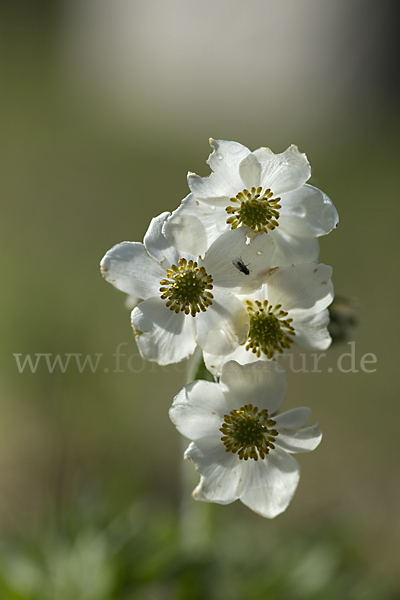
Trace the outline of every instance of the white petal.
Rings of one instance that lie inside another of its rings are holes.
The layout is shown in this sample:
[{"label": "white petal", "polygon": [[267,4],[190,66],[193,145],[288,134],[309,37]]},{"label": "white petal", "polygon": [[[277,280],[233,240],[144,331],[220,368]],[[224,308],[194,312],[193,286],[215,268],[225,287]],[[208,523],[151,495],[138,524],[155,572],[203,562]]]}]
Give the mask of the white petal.
[{"label": "white petal", "polygon": [[221,375],[223,365],[228,361],[233,360],[243,365],[246,364],[253,363],[260,360],[268,360],[266,355],[262,354],[259,359],[254,352],[245,350],[245,343],[237,347],[231,354],[225,355],[215,355],[203,351],[203,356],[206,367],[213,375],[217,376]]},{"label": "white petal", "polygon": [[297,407],[274,417],[277,424],[277,428],[282,429],[295,430],[308,425],[308,421],[311,411],[311,409],[307,407]]},{"label": "white petal", "polygon": [[[215,438],[204,438],[191,444],[186,451],[185,456],[191,459],[195,464],[197,469],[202,476],[200,483],[194,491],[193,496],[195,499],[223,504],[231,503],[238,498],[243,486],[242,465],[236,454],[227,451],[221,439],[216,436]],[[217,435],[222,436],[221,431]]]},{"label": "white petal", "polygon": [[[333,301],[333,288],[331,280],[332,268],[323,264],[309,263],[279,268],[271,274],[268,280],[268,300],[272,305],[282,304],[283,309],[287,311],[302,309],[309,310],[309,314],[315,314],[326,308]],[[289,316],[296,316],[294,313]]]},{"label": "white petal", "polygon": [[283,430],[279,429],[279,435],[276,437],[275,442],[276,447],[281,447],[284,451],[292,453],[302,453],[314,450],[319,444],[322,438],[322,433],[317,422],[317,424],[299,429],[297,431]]},{"label": "white petal", "polygon": [[136,334],[137,345],[144,359],[157,362],[160,366],[178,362],[189,357],[194,351],[196,346],[195,335],[195,318],[181,312],[177,314],[166,307],[165,301],[157,297],[153,297],[140,303],[133,311],[131,317],[131,322]]},{"label": "white petal", "polygon": [[277,363],[273,361],[258,361],[250,364],[240,365],[234,361],[230,361],[223,366],[220,383],[225,397],[232,409],[238,409],[244,405],[250,403],[258,407],[259,410],[267,409],[271,415],[279,409],[287,392],[287,381],[284,369]]},{"label": "white petal", "polygon": [[230,409],[218,384],[205,381],[196,381],[184,387],[175,398],[169,412],[170,417],[180,433],[189,439],[196,440],[203,437],[207,437],[218,432],[224,420],[224,415],[229,413]]},{"label": "white petal", "polygon": [[[329,312],[326,308],[319,313],[300,317],[300,311],[293,311],[291,313],[294,317],[293,325],[295,329],[295,341],[304,348],[316,350],[325,350],[330,346],[332,339],[327,329],[330,319]],[[299,316],[295,317],[297,312]]]},{"label": "white petal", "polygon": [[159,263],[162,263],[171,245],[166,239],[162,233],[163,224],[170,215],[170,212],[165,212],[151,220],[150,224],[144,238],[143,243],[149,255]]},{"label": "white petal", "polygon": [[238,344],[242,343],[247,338],[249,327],[249,319],[247,311],[244,305],[237,297],[216,291],[211,306],[207,307],[206,313],[199,313],[196,318],[197,322],[197,342],[202,349],[214,354],[228,354],[234,350]]},{"label": "white petal", "polygon": [[337,227],[339,220],[338,214],[332,202],[328,196],[320,190],[310,185],[306,184],[292,192],[284,193],[281,198],[280,226],[284,227],[287,232],[293,235],[303,237],[317,237],[328,234],[333,228]]},{"label": "white petal", "polygon": [[253,153],[261,164],[261,184],[264,189],[269,188],[271,189],[275,197],[285,192],[291,191],[303,185],[309,178],[311,174],[311,170],[306,155],[299,152],[297,147],[292,145],[284,152],[276,155],[268,148],[260,148]]},{"label": "white petal", "polygon": [[109,282],[120,290],[130,295],[145,299],[158,293],[160,285],[160,280],[165,277],[165,270],[154,260],[150,257],[141,243],[135,242],[124,242],[115,246],[107,252],[101,262],[101,271],[104,278]]},{"label": "white petal", "polygon": [[246,147],[238,142],[222,140],[216,140],[210,139],[209,141],[213,151],[208,158],[207,163],[214,172],[223,171],[228,179],[233,171],[238,172],[240,164],[244,158],[250,154],[250,150]]},{"label": "white petal", "polygon": [[188,186],[196,197],[204,202],[220,206],[225,206],[230,198],[236,196],[238,192],[243,190],[245,186],[242,181],[239,174],[239,163],[251,152],[247,148],[236,142],[209,140],[214,150],[207,161],[211,168],[214,172],[208,177],[202,178],[192,173],[188,174]]},{"label": "white petal", "polygon": [[305,238],[292,235],[287,232],[283,221],[285,217],[281,217],[279,221],[283,223],[269,233],[275,243],[275,250],[272,261],[272,267],[278,266],[280,267],[309,262],[317,262],[319,253],[319,245],[318,240],[314,237]]},{"label": "white petal", "polygon": [[227,181],[218,173],[212,173],[210,176],[203,178],[193,173],[189,172],[187,178],[189,187],[191,191],[197,199],[205,203],[216,206],[223,207],[227,206],[231,197],[234,197],[244,187],[238,174],[232,177],[232,181]]},{"label": "white petal", "polygon": [[247,157],[243,159],[239,166],[239,172],[245,188],[249,190],[253,187],[258,188],[260,183],[261,166],[255,155],[251,153]]},{"label": "white petal", "polygon": [[227,214],[223,208],[208,205],[196,199],[193,194],[189,194],[182,202],[178,209],[174,211],[164,224],[163,232],[168,241],[177,248],[186,252],[189,252],[195,256],[203,256],[209,247],[222,233],[228,229],[228,225],[226,224]]},{"label": "white petal", "polygon": [[[205,269],[213,278],[214,285],[238,293],[244,294],[255,290],[260,287],[265,280],[272,263],[275,245],[271,237],[265,234],[256,234],[246,227],[241,227],[235,230],[229,230],[216,239],[207,252],[203,262]],[[239,261],[249,272],[243,272],[238,266]]]},{"label": "white petal", "polygon": [[165,212],[152,220],[144,239],[144,245],[149,253],[151,255],[166,269],[173,264],[177,265],[180,258],[185,258],[188,260],[197,258],[197,254],[194,256],[187,252],[178,249],[172,245],[170,241],[166,239],[163,232],[165,224],[171,213]]},{"label": "white petal", "polygon": [[300,475],[300,466],[294,458],[279,448],[277,447],[269,453],[265,459],[256,461],[252,460],[247,461],[245,468],[248,472],[248,478],[246,486],[240,497],[241,501],[250,508],[262,516],[269,518],[274,518],[286,509],[292,498],[298,484]]},{"label": "white petal", "polygon": [[298,407],[274,417],[279,434],[276,438],[275,444],[289,452],[307,452],[315,449],[320,443],[322,436],[318,423],[312,426],[308,425],[308,420],[311,410],[306,407]]}]

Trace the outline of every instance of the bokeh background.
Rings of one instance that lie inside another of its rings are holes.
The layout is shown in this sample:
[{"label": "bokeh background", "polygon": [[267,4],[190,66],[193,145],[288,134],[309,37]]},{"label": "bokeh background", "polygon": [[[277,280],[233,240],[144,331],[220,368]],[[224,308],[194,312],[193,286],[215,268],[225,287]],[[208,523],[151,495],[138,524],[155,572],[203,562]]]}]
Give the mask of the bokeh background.
[{"label": "bokeh background", "polygon": [[[2,280],[0,332],[1,361],[0,436],[0,597],[9,600],[214,599],[222,600],[399,599],[400,503],[398,364],[398,266],[399,62],[396,2],[365,0],[198,0],[37,0],[0,3],[1,195],[1,264]],[[118,241],[141,240],[153,215],[176,208],[187,193],[186,172],[207,175],[208,138],[237,140],[253,149],[264,145],[279,153],[293,142],[308,156],[313,170],[311,182],[334,200],[341,218],[339,228],[321,240],[321,261],[333,266],[335,291],[355,302],[358,324],[346,341],[332,347],[320,365],[321,373],[290,373],[286,407],[309,405],[325,436],[316,452],[299,457],[304,470],[298,491],[288,511],[273,521],[262,520],[239,503],[225,507],[181,502],[182,442],[168,418],[168,406],[185,381],[186,364],[164,368],[141,362],[131,331],[124,296],[101,279],[97,265],[106,251]],[[66,371],[47,369],[42,359],[34,373],[27,367],[20,374],[14,354],[35,356],[39,353],[64,356],[69,352],[99,358],[98,368],[79,371],[73,358]],[[354,340],[356,373],[337,370],[337,359],[349,349]],[[373,374],[362,371],[359,360],[368,352],[378,357]],[[114,355],[119,344],[124,356],[117,370]]]}]

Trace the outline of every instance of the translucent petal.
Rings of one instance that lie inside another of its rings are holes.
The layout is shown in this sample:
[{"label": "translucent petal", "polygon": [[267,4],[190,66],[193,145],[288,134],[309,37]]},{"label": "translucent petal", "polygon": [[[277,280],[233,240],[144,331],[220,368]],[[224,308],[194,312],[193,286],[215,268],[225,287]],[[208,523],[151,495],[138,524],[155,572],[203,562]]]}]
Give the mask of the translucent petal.
[{"label": "translucent petal", "polygon": [[277,427],[279,430],[279,434],[276,438],[275,443],[276,447],[281,447],[284,451],[292,453],[302,453],[314,450],[319,444],[322,438],[322,433],[320,430],[318,423],[314,425],[300,428],[300,429],[293,431],[281,429],[282,421],[277,421]]},{"label": "translucent petal", "polygon": [[151,220],[150,224],[144,238],[143,243],[147,251],[157,262],[161,263],[168,255],[171,245],[166,239],[162,233],[163,224],[170,215],[170,212],[165,212]]},{"label": "translucent petal", "polygon": [[177,314],[166,307],[165,302],[156,296],[140,303],[133,311],[131,317],[132,326],[137,333],[142,332],[136,338],[137,344],[141,354],[145,359],[156,362],[161,365],[175,363],[187,358],[194,352],[196,346],[195,335],[195,318],[181,312]]},{"label": "translucent petal", "polygon": [[223,367],[220,382],[223,392],[232,409],[238,409],[245,404],[249,403],[257,406],[259,410],[267,409],[271,415],[279,409],[287,392],[287,381],[284,369],[277,363],[273,361],[259,361],[244,365],[240,365],[234,361],[227,362]]},{"label": "translucent petal", "polygon": [[311,171],[306,155],[299,152],[297,147],[292,145],[287,150],[280,154],[275,154],[268,148],[260,148],[253,153],[261,164],[261,184],[264,189],[269,188],[271,189],[275,197],[285,192],[288,192],[296,189],[303,185],[310,177]]},{"label": "translucent petal", "polygon": [[307,425],[308,425],[308,420],[311,413],[311,409],[307,407],[297,407],[274,417],[276,421],[278,429],[296,430]]},{"label": "translucent petal", "polygon": [[208,158],[207,163],[214,172],[223,171],[228,179],[233,171],[239,172],[239,166],[243,159],[250,154],[250,150],[246,147],[238,142],[223,140],[216,140],[210,139],[210,144],[213,149],[213,151]]},{"label": "translucent petal", "polygon": [[184,387],[175,398],[169,412],[170,417],[180,433],[191,440],[196,440],[203,437],[212,436],[221,427],[224,420],[224,415],[228,413],[230,409],[218,384],[205,381],[196,381]]},{"label": "translucent petal", "polygon": [[192,173],[189,173],[188,180],[189,187],[196,197],[204,202],[220,206],[225,206],[230,198],[234,196],[245,187],[239,175],[239,166],[242,160],[251,153],[249,149],[236,142],[210,140],[211,145],[214,149],[207,162],[214,172],[208,177],[202,178]]},{"label": "translucent petal", "polygon": [[285,510],[292,499],[300,478],[300,466],[294,458],[279,448],[277,447],[269,453],[265,459],[256,461],[250,460],[245,463],[244,469],[248,471],[248,478],[245,488],[240,497],[241,501],[250,508],[262,516],[269,518],[274,518]]},{"label": "translucent petal", "polygon": [[260,360],[268,360],[266,356],[263,353],[259,359],[256,354],[250,351],[246,351],[244,344],[237,347],[231,354],[225,355],[216,355],[205,352],[203,352],[204,361],[207,368],[213,375],[220,376],[223,367],[226,362],[233,360],[241,364],[246,364],[253,363]]},{"label": "translucent petal", "polygon": [[224,231],[228,230],[228,226],[226,223],[227,214],[223,208],[208,205],[196,199],[193,194],[189,194],[182,202],[180,206],[174,211],[164,224],[163,232],[168,241],[174,246],[179,249],[190,253],[196,256],[203,256],[209,247]]},{"label": "translucent petal", "polygon": [[245,340],[248,334],[249,326],[249,320],[247,311],[242,302],[236,297],[232,295],[224,294],[219,291],[213,290],[214,294],[214,298],[211,306],[207,307],[206,312],[198,314],[196,318],[197,322],[197,342],[202,349],[214,354],[227,354],[233,351],[237,346]]},{"label": "translucent petal", "polygon": [[194,256],[187,252],[178,249],[172,245],[170,241],[166,239],[163,232],[166,221],[171,213],[165,212],[152,220],[144,239],[144,245],[148,251],[158,262],[162,264],[163,268],[167,269],[173,264],[177,265],[180,258],[185,258],[188,260],[197,258],[197,254]]},{"label": "translucent petal", "polygon": [[145,299],[157,294],[160,286],[160,280],[165,277],[165,270],[154,260],[149,255],[142,244],[137,242],[124,242],[115,246],[107,252],[101,262],[101,269],[103,277],[109,282],[120,290],[132,296]]},{"label": "translucent petal", "polygon": [[280,267],[309,262],[317,262],[319,254],[319,245],[318,240],[314,237],[305,238],[296,236],[291,234],[286,231],[282,217],[280,226],[276,228],[269,234],[275,242],[275,251],[272,260],[272,267],[278,266]]},{"label": "translucent petal", "polygon": [[243,187],[243,185],[238,174],[228,181],[223,177],[221,173],[213,173],[209,176],[203,178],[193,173],[188,173],[188,184],[191,191],[197,199],[208,204],[224,207],[229,203],[230,198],[235,196]]},{"label": "translucent petal", "polygon": [[320,190],[308,184],[302,186],[294,191],[282,194],[281,201],[280,224],[285,230],[289,234],[301,237],[318,237],[327,234],[338,225],[339,219],[336,209],[329,197]]},{"label": "translucent petal", "polygon": [[[271,237],[265,234],[255,234],[249,228],[242,227],[223,233],[210,247],[205,256],[203,264],[207,272],[212,274],[214,285],[238,293],[244,293],[253,291],[260,287],[265,280],[272,263],[275,245]],[[249,272],[243,272],[238,266],[239,261]]]},{"label": "translucent petal", "polygon": [[195,463],[197,469],[202,476],[200,483],[194,491],[193,496],[195,499],[223,504],[227,504],[234,501],[238,498],[244,484],[242,472],[242,463],[235,454],[228,452],[220,438],[221,432],[217,431],[215,436],[202,439],[190,444],[184,455],[189,458]]},{"label": "translucent petal", "polygon": [[[286,311],[297,310],[308,310],[309,315],[317,313],[326,308],[333,301],[333,286],[331,280],[332,268],[323,264],[309,263],[279,268],[271,273],[267,283],[268,287],[267,293],[269,302],[274,305],[281,304]],[[294,317],[296,313],[289,315]]]},{"label": "translucent petal", "polygon": [[243,159],[239,166],[239,173],[244,185],[244,188],[251,190],[252,187],[258,188],[260,184],[261,166],[254,154],[250,153],[247,157]]},{"label": "translucent petal", "polygon": [[330,318],[329,311],[326,309],[318,313],[301,317],[300,311],[294,311],[290,314],[294,316],[293,325],[295,329],[295,342],[305,348],[315,350],[325,350],[330,346],[332,339],[327,328]]}]

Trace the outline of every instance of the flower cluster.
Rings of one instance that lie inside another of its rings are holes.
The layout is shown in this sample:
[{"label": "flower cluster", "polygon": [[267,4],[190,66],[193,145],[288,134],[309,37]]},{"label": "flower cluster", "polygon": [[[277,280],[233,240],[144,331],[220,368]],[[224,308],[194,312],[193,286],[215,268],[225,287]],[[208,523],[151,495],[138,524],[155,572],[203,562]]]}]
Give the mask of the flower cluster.
[{"label": "flower cluster", "polygon": [[198,346],[202,351],[205,365],[214,377],[214,382],[199,380],[184,387],[174,400],[170,412],[171,419],[181,433],[192,441],[185,453],[195,464],[202,478],[193,493],[195,499],[226,504],[238,499],[264,517],[274,517],[286,509],[299,482],[299,464],[290,454],[313,450],[320,443],[321,433],[317,425],[308,426],[309,409],[303,407],[277,415],[287,390],[285,371],[277,360],[295,343],[312,350],[324,350],[330,345],[328,305],[333,301],[331,268],[318,262],[319,246],[317,238],[330,232],[339,222],[333,202],[322,192],[306,183],[310,176],[310,166],[306,157],[293,145],[279,155],[263,147],[253,152],[236,142],[210,140],[213,151],[208,160],[212,174],[203,178],[189,172],[188,183],[191,192],[172,213],[165,212],[152,220],[142,243],[126,241],[113,247],[102,259],[101,268],[104,278],[129,296],[132,308],[131,321],[142,358],[164,365],[188,359]]}]

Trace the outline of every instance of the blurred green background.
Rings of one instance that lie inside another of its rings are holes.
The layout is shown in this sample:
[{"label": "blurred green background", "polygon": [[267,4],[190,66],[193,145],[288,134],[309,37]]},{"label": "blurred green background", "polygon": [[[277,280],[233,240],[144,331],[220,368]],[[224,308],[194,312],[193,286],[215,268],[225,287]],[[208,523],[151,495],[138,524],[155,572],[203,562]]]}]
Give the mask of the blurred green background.
[{"label": "blurred green background", "polygon": [[[197,599],[399,599],[400,516],[399,421],[397,344],[399,207],[398,198],[398,43],[394,26],[396,3],[291,1],[196,3],[92,0],[22,2],[0,3],[1,142],[1,293],[0,508],[0,597],[9,600]],[[355,349],[357,373],[340,373],[336,361],[351,346],[337,343],[320,364],[321,373],[290,373],[286,408],[304,405],[312,407],[312,422],[319,421],[325,437],[318,451],[300,458],[304,473],[290,509],[274,521],[263,520],[241,505],[186,508],[189,520],[211,518],[213,536],[182,550],[180,535],[182,441],[167,417],[170,403],[185,381],[186,364],[164,368],[141,362],[131,331],[124,296],[102,280],[97,264],[107,250],[121,240],[141,240],[153,215],[176,208],[187,193],[186,171],[207,175],[208,137],[236,140],[253,149],[264,145],[279,153],[293,142],[308,156],[313,170],[311,182],[332,197],[341,217],[339,228],[321,241],[320,261],[333,266],[336,293],[357,300],[358,327],[349,333]],[[51,374],[42,361],[35,372],[19,372],[14,355],[30,353],[101,355],[96,372],[78,370],[73,360],[64,374],[57,366]],[[359,361],[367,352],[377,356],[376,373],[362,372]],[[124,355],[117,373],[113,356],[119,344]]]}]

